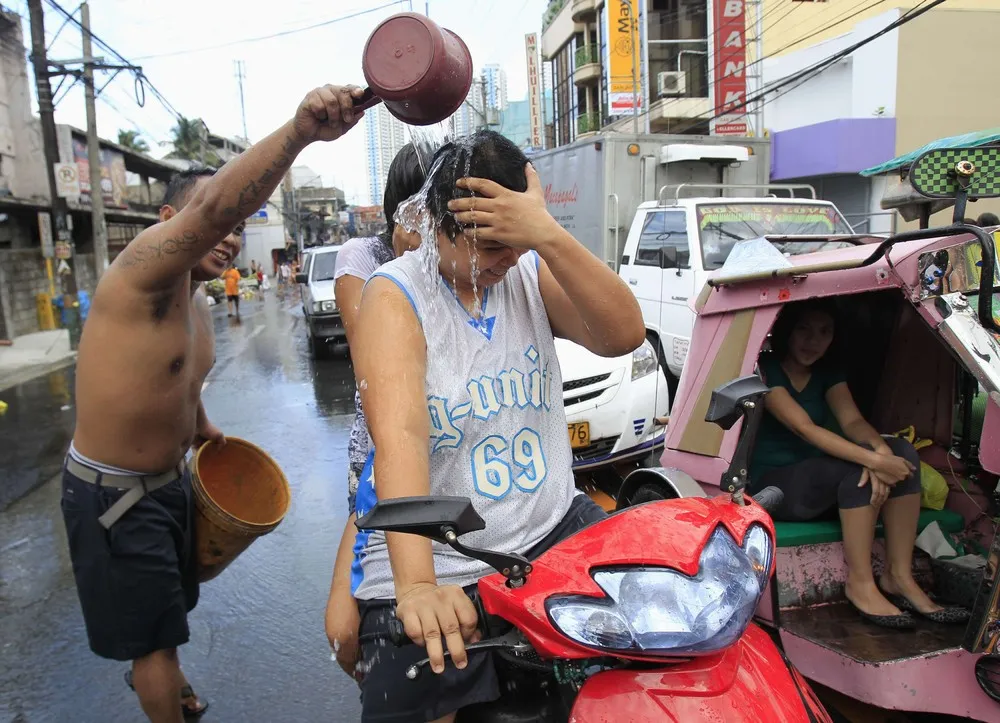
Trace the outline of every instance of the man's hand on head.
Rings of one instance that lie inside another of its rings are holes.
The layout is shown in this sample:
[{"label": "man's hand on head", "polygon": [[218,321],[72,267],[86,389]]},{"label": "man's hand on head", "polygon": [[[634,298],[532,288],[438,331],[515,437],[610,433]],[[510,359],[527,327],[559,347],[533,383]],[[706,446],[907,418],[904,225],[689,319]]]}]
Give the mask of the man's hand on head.
[{"label": "man's hand on head", "polygon": [[331,141],[337,139],[353,127],[363,116],[363,111],[354,109],[354,99],[362,97],[365,91],[355,86],[335,86],[329,84],[310,91],[303,100],[296,111],[293,123],[294,129],[302,143],[311,143],[315,141]]}]

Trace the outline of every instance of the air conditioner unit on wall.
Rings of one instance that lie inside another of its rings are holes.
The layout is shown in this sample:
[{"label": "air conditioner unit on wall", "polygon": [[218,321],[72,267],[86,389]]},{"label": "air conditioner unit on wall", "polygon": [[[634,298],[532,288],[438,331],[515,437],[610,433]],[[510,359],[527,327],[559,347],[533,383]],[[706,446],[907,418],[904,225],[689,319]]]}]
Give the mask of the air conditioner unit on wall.
[{"label": "air conditioner unit on wall", "polygon": [[657,73],[657,94],[659,98],[668,97],[677,97],[686,95],[686,71],[666,71]]}]

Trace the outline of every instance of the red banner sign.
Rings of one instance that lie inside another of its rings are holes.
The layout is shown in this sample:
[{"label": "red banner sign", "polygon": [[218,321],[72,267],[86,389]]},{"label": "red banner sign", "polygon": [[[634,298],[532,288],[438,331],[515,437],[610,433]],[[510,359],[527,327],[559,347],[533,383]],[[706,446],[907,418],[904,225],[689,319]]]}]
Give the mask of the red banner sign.
[{"label": "red banner sign", "polygon": [[745,0],[714,0],[714,90],[716,119],[712,123],[712,134],[717,135],[735,135],[744,136],[748,134],[746,99],[747,86],[745,73],[746,59],[746,29]]}]

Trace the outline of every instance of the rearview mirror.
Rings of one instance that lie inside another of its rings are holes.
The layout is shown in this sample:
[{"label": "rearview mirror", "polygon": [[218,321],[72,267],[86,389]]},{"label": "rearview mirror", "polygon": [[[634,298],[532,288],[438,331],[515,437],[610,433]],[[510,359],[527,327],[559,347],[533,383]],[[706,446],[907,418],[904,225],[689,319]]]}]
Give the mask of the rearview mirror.
[{"label": "rearview mirror", "polygon": [[414,534],[447,544],[444,534],[447,529],[452,529],[458,536],[485,528],[485,522],[474,509],[469,498],[454,496],[422,496],[390,499],[378,502],[370,511],[355,523],[358,529]]},{"label": "rearview mirror", "polygon": [[678,249],[674,246],[664,246],[660,250],[661,269],[669,269],[678,268],[679,264]]},{"label": "rearview mirror", "polygon": [[296,283],[300,284],[304,284],[308,283],[308,278],[306,273],[302,272],[295,273],[295,279]]},{"label": "rearview mirror", "polygon": [[714,423],[726,430],[730,429],[743,415],[749,402],[758,403],[771,389],[756,375],[749,375],[726,383],[716,389],[712,393],[708,410],[705,417],[705,421]]}]

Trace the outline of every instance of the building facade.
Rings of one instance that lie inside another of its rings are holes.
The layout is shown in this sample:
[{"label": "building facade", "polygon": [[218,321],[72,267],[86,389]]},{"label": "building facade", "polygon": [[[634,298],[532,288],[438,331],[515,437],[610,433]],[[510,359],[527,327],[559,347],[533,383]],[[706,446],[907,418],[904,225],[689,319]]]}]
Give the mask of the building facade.
[{"label": "building facade", "polygon": [[[507,107],[500,115],[499,132],[516,144],[523,150],[528,151],[543,150],[539,148],[533,148],[531,142],[531,127],[530,104],[528,100],[509,101]],[[546,92],[542,97],[542,108],[551,107],[552,97],[551,93]]]},{"label": "building facade", "polygon": [[407,133],[405,125],[391,114],[385,106],[381,103],[365,112],[365,133],[370,205],[381,205],[384,194],[384,186],[389,167],[393,159],[407,141]]},{"label": "building facade", "polygon": [[[774,44],[775,51],[792,43],[792,49],[763,61],[765,88],[774,88],[790,78],[796,80],[765,95],[764,121],[772,140],[772,180],[776,182],[803,182],[813,184],[821,196],[836,203],[859,232],[886,232],[907,227],[893,212],[882,211],[880,204],[887,177],[862,178],[857,172],[916,149],[934,139],[996,127],[1000,112],[1000,99],[985,90],[979,75],[956,66],[953,48],[941,38],[961,37],[963,46],[970,48],[969,67],[990,68],[1000,62],[1000,49],[992,39],[1000,29],[1000,9],[972,8],[948,5],[930,10],[839,59],[823,71],[800,78],[803,71],[900,21],[908,8],[899,6],[859,21],[838,25],[839,34],[808,43],[795,44],[796,33]],[[969,205],[968,215],[1000,210],[1000,202],[989,199]],[[936,215],[931,224],[948,223],[951,210]],[[816,32],[816,23],[805,23],[803,33]],[[817,8],[802,7],[803,19]]]},{"label": "building facade", "polygon": [[[563,145],[609,126],[623,130],[632,129],[635,115],[641,132],[695,134],[708,134],[713,111],[709,66],[712,54],[708,2],[701,0],[552,0],[543,16],[542,57],[552,83],[551,124],[547,134],[555,146]],[[632,103],[621,103],[621,95],[636,96]],[[633,32],[629,21],[633,6],[636,12]],[[639,42],[638,51],[631,51],[633,39]]]},{"label": "building facade", "polygon": [[452,116],[449,120],[450,131],[453,137],[459,137],[468,136],[484,125],[485,102],[482,83],[475,81],[475,77],[466,100]]}]

